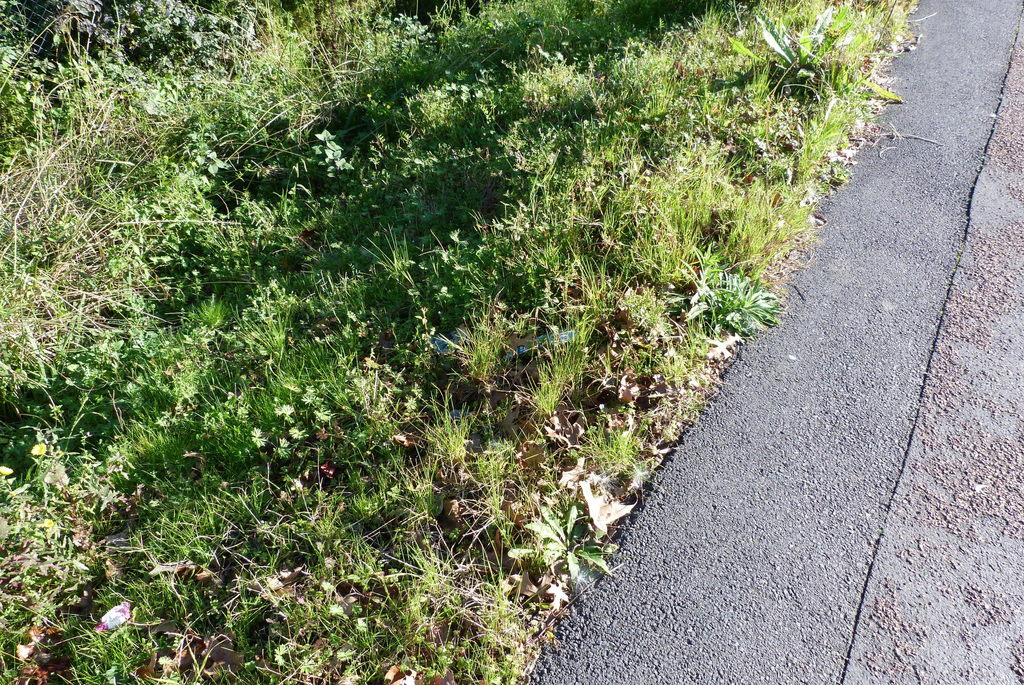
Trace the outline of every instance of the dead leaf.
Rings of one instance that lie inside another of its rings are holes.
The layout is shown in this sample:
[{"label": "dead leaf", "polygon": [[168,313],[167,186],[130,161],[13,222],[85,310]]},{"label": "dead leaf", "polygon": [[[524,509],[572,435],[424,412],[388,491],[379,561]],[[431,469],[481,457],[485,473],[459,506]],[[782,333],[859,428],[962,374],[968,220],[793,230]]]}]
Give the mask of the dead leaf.
[{"label": "dead leaf", "polygon": [[201,662],[203,667],[202,671],[205,676],[214,676],[224,673],[236,673],[244,664],[244,659],[240,654],[233,650],[233,643],[230,637],[226,635],[219,635],[206,640],[206,648],[202,655]]},{"label": "dead leaf", "polygon": [[620,403],[630,403],[634,402],[640,397],[642,390],[640,386],[633,377],[626,375],[621,378],[618,388],[618,399]]},{"label": "dead leaf", "polygon": [[515,436],[519,420],[523,412],[522,408],[518,406],[512,406],[509,410],[500,424],[502,432],[509,437]]},{"label": "dead leaf", "polygon": [[93,588],[87,585],[79,592],[79,597],[73,602],[63,607],[62,611],[75,615],[85,615],[92,607],[93,602],[95,598],[95,592]]},{"label": "dead leaf", "polygon": [[38,663],[47,662],[50,657],[45,650],[62,636],[57,627],[49,626],[36,626],[30,627],[27,634],[28,642],[23,645],[19,644],[16,648],[16,655],[18,659],[25,661],[34,660]]},{"label": "dead leaf", "polygon": [[451,635],[452,629],[450,624],[445,622],[440,623],[432,622],[429,626],[427,632],[427,640],[436,647],[443,647],[449,640]]},{"label": "dead leaf", "polygon": [[608,534],[608,526],[626,515],[633,509],[635,505],[626,505],[619,502],[609,500],[593,492],[589,482],[583,481],[581,486],[590,517],[596,529],[604,534]]},{"label": "dead leaf", "polygon": [[150,575],[171,574],[177,576],[190,575],[199,567],[191,561],[185,561],[183,562],[175,562],[156,564],[150,572]]},{"label": "dead leaf", "polygon": [[121,578],[124,574],[123,567],[108,557],[105,561],[105,576],[108,581],[115,581]]},{"label": "dead leaf", "polygon": [[114,548],[126,548],[130,546],[130,531],[128,527],[104,537],[101,544]]},{"label": "dead leaf", "polygon": [[516,526],[521,527],[525,517],[522,510],[522,503],[515,500],[506,498],[502,502],[500,509],[503,514]]},{"label": "dead leaf", "polygon": [[723,339],[709,341],[710,345],[707,355],[708,359],[714,361],[723,361],[733,356],[733,350],[742,340],[739,336],[733,335],[728,335]]},{"label": "dead leaf", "polygon": [[569,417],[568,412],[560,411],[554,414],[545,425],[544,430],[547,436],[563,444],[570,449],[579,447],[580,439],[585,432],[585,427],[582,423],[573,421]]},{"label": "dead leaf", "polygon": [[206,645],[200,636],[193,634],[182,635],[173,657],[165,662],[163,669],[164,676],[170,676],[174,674],[180,674],[188,676],[193,673],[198,655],[205,649]]},{"label": "dead leaf", "polygon": [[134,675],[138,678],[142,680],[154,679],[156,676],[156,670],[159,663],[159,655],[154,651],[147,662],[135,670]]},{"label": "dead leaf", "polygon": [[194,633],[181,636],[175,655],[164,663],[164,676],[179,674],[189,678],[197,675],[197,671],[208,677],[237,673],[244,665],[244,658],[233,649],[233,640],[229,635],[223,634],[203,638]]},{"label": "dead leaf", "polygon": [[456,685],[456,683],[453,672],[451,670],[447,670],[443,676],[435,676],[432,682],[432,685]]},{"label": "dead leaf", "polygon": [[69,657],[55,657],[47,650],[62,637],[60,631],[52,626],[34,626],[29,629],[27,636],[28,640],[27,644],[16,646],[15,654],[18,660],[29,662],[20,669],[18,676],[14,681],[15,685],[46,685],[51,682],[58,683],[71,682],[69,677],[70,661]]},{"label": "dead leaf", "polygon": [[422,442],[422,438],[421,437],[405,433],[394,434],[393,438],[394,442],[401,446],[408,448],[412,448],[420,446]]},{"label": "dead leaf", "polygon": [[171,575],[177,579],[192,579],[201,585],[211,585],[219,587],[222,585],[221,579],[214,573],[190,561],[183,561],[158,564],[150,571],[150,575]]},{"label": "dead leaf", "polygon": [[527,572],[522,574],[513,574],[509,576],[506,582],[506,587],[508,592],[513,592],[519,595],[529,598],[537,595],[540,589],[533,581]]},{"label": "dead leaf", "polygon": [[607,428],[611,430],[633,430],[636,426],[636,420],[634,414],[630,413],[617,413],[607,415]]},{"label": "dead leaf", "polygon": [[324,488],[327,484],[337,476],[337,466],[331,459],[326,461],[318,463],[317,467],[309,469],[293,481],[293,488],[296,490],[304,490],[316,487]]},{"label": "dead leaf", "polygon": [[443,501],[442,508],[442,512],[439,518],[439,522],[446,527],[451,528],[457,528],[463,524],[463,507],[461,501],[455,498],[448,498]]},{"label": "dead leaf", "polygon": [[143,629],[147,631],[149,635],[153,636],[168,633],[175,633],[179,630],[177,624],[172,620],[164,620],[159,622],[144,624],[135,624],[135,628]]},{"label": "dead leaf", "polygon": [[305,573],[304,568],[301,567],[291,570],[286,569],[265,578],[263,584],[265,590],[260,595],[266,599],[270,599],[273,596],[294,596],[296,593],[295,585],[298,581]]},{"label": "dead leaf", "polygon": [[561,585],[559,581],[554,580],[545,588],[544,593],[552,598],[552,611],[558,611],[569,603],[570,598]]},{"label": "dead leaf", "polygon": [[386,673],[384,679],[384,685],[417,685],[416,680],[416,673],[413,671],[406,672],[402,667],[396,665],[391,667]]},{"label": "dead leaf", "polygon": [[558,485],[563,488],[575,489],[587,474],[585,467],[585,459],[581,457],[572,469],[562,472]]},{"label": "dead leaf", "polygon": [[339,612],[348,617],[354,616],[355,611],[355,607],[359,604],[360,596],[353,593],[340,598],[340,603],[331,606],[332,612]]},{"label": "dead leaf", "polygon": [[35,663],[26,665],[21,668],[17,677],[14,681],[14,685],[48,685],[52,683],[72,683],[70,672],[70,659],[66,657],[50,658],[44,663]]},{"label": "dead leaf", "polygon": [[644,395],[650,399],[660,399],[669,396],[674,390],[663,374],[655,374],[652,378],[650,383]]},{"label": "dead leaf", "polygon": [[520,465],[525,468],[536,468],[542,463],[545,452],[544,445],[535,441],[531,441],[521,444],[517,452],[516,456]]}]

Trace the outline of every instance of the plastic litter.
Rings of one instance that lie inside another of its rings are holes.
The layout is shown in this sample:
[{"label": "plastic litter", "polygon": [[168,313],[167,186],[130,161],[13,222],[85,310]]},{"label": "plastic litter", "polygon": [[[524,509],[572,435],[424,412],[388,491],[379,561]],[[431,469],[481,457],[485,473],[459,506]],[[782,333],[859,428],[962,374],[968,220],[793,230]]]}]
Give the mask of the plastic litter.
[{"label": "plastic litter", "polygon": [[572,340],[577,336],[575,330],[568,330],[557,333],[542,335],[525,344],[521,344],[514,347],[512,351],[507,354],[505,358],[510,358],[514,356],[520,356],[545,344],[563,344]]},{"label": "plastic litter", "polygon": [[99,624],[95,626],[95,632],[101,632],[116,629],[131,620],[131,601],[124,601],[111,609],[103,615]]},{"label": "plastic litter", "polygon": [[431,336],[430,341],[434,346],[438,354],[445,355],[451,352],[458,344],[462,339],[462,334],[458,329],[445,335],[439,335]]}]

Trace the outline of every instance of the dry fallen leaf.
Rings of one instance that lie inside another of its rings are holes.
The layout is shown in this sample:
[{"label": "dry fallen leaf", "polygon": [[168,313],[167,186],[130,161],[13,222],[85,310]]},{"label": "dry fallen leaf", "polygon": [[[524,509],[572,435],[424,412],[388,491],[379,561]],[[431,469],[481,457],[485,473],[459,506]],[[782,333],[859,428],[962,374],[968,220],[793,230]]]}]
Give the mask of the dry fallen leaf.
[{"label": "dry fallen leaf", "polygon": [[130,531],[128,527],[104,537],[101,543],[109,547],[116,548],[124,548],[129,547],[131,543],[130,538]]},{"label": "dry fallen leaf", "polygon": [[583,481],[581,487],[590,517],[596,529],[602,533],[607,534],[608,526],[629,513],[635,505],[626,505],[619,502],[609,500],[593,492],[589,482]]},{"label": "dry fallen leaf", "polygon": [[393,440],[399,445],[408,448],[413,448],[419,446],[423,440],[419,437],[414,435],[403,433],[393,435]]},{"label": "dry fallen leaf", "polygon": [[652,378],[649,386],[645,394],[648,399],[660,399],[672,394],[673,389],[663,374],[655,374]]},{"label": "dry fallen leaf", "polygon": [[165,661],[163,670],[165,676],[179,674],[189,678],[196,676],[198,670],[203,675],[209,677],[219,676],[225,673],[234,674],[244,666],[244,658],[233,649],[233,642],[230,636],[222,634],[202,639],[198,634],[191,633],[182,636],[173,658]]},{"label": "dry fallen leaf", "polygon": [[44,646],[52,643],[56,641],[61,637],[61,633],[56,627],[50,626],[32,626],[28,632],[28,637],[31,644],[39,646]]},{"label": "dry fallen leaf", "polygon": [[301,567],[291,570],[286,569],[267,577],[263,581],[263,590],[260,595],[265,599],[272,599],[275,597],[296,596],[296,590],[295,585],[305,574],[305,570]]},{"label": "dry fallen leaf", "polygon": [[236,673],[244,664],[244,658],[233,649],[233,643],[230,637],[223,635],[219,635],[206,640],[206,648],[202,655],[201,661],[203,674],[207,676],[214,676],[224,673]]},{"label": "dry fallen leaf", "polygon": [[570,448],[574,448],[579,447],[580,440],[585,432],[585,427],[582,423],[572,421],[566,412],[560,411],[552,416],[544,427],[545,434],[549,437],[561,443]]},{"label": "dry fallen leaf", "polygon": [[739,336],[733,335],[727,335],[724,339],[718,340],[711,340],[709,349],[707,354],[707,358],[713,361],[723,361],[731,357],[734,349],[742,340]]},{"label": "dry fallen leaf", "polygon": [[141,680],[148,680],[156,678],[156,670],[158,663],[158,656],[156,652],[153,652],[147,662],[134,671],[134,675]]},{"label": "dry fallen leaf", "polygon": [[636,419],[634,413],[616,413],[607,415],[607,428],[611,430],[633,430],[636,426]]},{"label": "dry fallen leaf", "polygon": [[545,454],[544,444],[534,441],[529,441],[521,445],[516,454],[517,459],[520,465],[525,468],[535,468],[542,465]]},{"label": "dry fallen leaf", "polygon": [[416,673],[412,671],[407,673],[404,669],[397,665],[390,668],[385,674],[384,681],[384,685],[417,685],[416,680]]},{"label": "dry fallen leaf", "polygon": [[16,685],[46,685],[53,676],[55,682],[67,682],[67,673],[70,666],[70,660],[66,657],[54,657],[47,649],[61,638],[61,632],[55,627],[32,626],[27,633],[28,640],[27,644],[16,646],[15,654],[18,660],[30,662],[19,670],[19,678],[15,680]]},{"label": "dry fallen leaf", "polygon": [[630,403],[634,402],[640,397],[642,390],[640,386],[632,376],[626,375],[621,378],[618,388],[618,399],[620,403]]},{"label": "dry fallen leaf", "polygon": [[502,432],[507,436],[512,437],[516,435],[519,424],[520,418],[524,411],[520,406],[512,406],[500,424]]},{"label": "dry fallen leaf", "polygon": [[70,659],[67,657],[49,658],[45,663],[34,663],[23,666],[19,671],[18,677],[14,681],[14,685],[46,685],[60,683],[72,683],[70,671]]},{"label": "dry fallen leaf", "polygon": [[501,512],[505,515],[512,524],[521,528],[525,518],[523,511],[523,503],[507,498],[502,501],[500,508]]},{"label": "dry fallen leaf", "polygon": [[558,611],[570,602],[570,598],[558,581],[554,580],[549,584],[545,590],[545,594],[549,595],[552,599],[552,611]]},{"label": "dry fallen leaf", "polygon": [[175,578],[180,579],[193,579],[201,585],[208,585],[221,586],[222,582],[218,576],[210,571],[190,561],[183,561],[181,562],[173,562],[160,564],[156,564],[150,572],[151,575],[171,575]]},{"label": "dry fallen leaf", "polygon": [[563,488],[575,489],[579,484],[587,475],[585,467],[585,459],[581,457],[572,469],[562,472],[558,485]]},{"label": "dry fallen leaf", "polygon": [[327,460],[319,463],[315,468],[310,468],[294,480],[292,485],[294,490],[306,490],[314,487],[325,488],[336,477],[338,468],[336,464],[331,460]]},{"label": "dry fallen leaf", "polygon": [[197,569],[197,565],[190,561],[176,562],[157,564],[151,569],[150,574],[153,575],[167,574],[182,575],[190,574]]},{"label": "dry fallen leaf", "polygon": [[95,596],[95,591],[91,586],[87,585],[80,590],[76,600],[62,607],[61,611],[80,616],[86,615],[91,610]]},{"label": "dry fallen leaf", "polygon": [[339,614],[349,617],[354,615],[356,606],[359,604],[360,596],[354,593],[341,597],[338,603],[331,605],[330,610],[334,614]]},{"label": "dry fallen leaf", "polygon": [[443,501],[441,514],[438,518],[439,522],[444,526],[448,528],[457,528],[463,524],[463,506],[460,500],[453,498],[448,498]]},{"label": "dry fallen leaf", "polygon": [[537,595],[540,589],[532,580],[527,572],[522,574],[513,574],[508,577],[506,584],[507,590],[518,594],[528,598]]},{"label": "dry fallen leaf", "polygon": [[443,676],[435,676],[432,682],[432,685],[456,685],[456,683],[453,672],[451,670],[447,670]]},{"label": "dry fallen leaf", "polygon": [[146,624],[135,624],[135,627],[146,630],[150,636],[152,636],[169,633],[178,633],[178,626],[176,622],[172,620],[164,620]]}]

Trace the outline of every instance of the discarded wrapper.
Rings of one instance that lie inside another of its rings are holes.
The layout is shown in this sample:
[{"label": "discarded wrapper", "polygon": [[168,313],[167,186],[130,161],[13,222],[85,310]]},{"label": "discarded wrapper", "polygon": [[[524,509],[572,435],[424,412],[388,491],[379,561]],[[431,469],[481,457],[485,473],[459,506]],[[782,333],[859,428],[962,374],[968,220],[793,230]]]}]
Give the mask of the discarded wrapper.
[{"label": "discarded wrapper", "polygon": [[522,344],[518,345],[510,352],[505,356],[508,358],[515,356],[520,356],[542,345],[552,343],[559,344],[563,344],[574,339],[577,333],[573,330],[569,330],[553,334],[548,334],[535,338],[527,344]]},{"label": "discarded wrapper", "polygon": [[95,628],[96,632],[101,632],[116,629],[126,623],[131,619],[131,601],[124,601],[111,609],[103,615],[99,624]]},{"label": "discarded wrapper", "polygon": [[463,337],[461,331],[457,330],[445,335],[437,335],[431,336],[430,340],[438,354],[445,355],[451,352],[454,347],[456,347]]}]

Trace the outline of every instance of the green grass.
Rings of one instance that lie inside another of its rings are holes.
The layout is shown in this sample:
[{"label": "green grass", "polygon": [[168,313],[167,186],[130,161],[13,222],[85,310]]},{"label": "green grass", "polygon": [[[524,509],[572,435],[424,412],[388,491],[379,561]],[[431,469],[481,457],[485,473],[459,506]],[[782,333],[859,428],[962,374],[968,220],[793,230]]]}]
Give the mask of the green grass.
[{"label": "green grass", "polygon": [[[9,10],[0,25],[0,184],[0,462],[13,473],[0,479],[0,671],[5,681],[47,667],[85,684],[134,682],[152,665],[158,683],[204,679],[189,653],[247,683],[392,682],[397,667],[431,682],[516,682],[532,663],[566,592],[600,574],[609,539],[593,525],[580,483],[605,502],[634,502],[672,439],[700,411],[728,346],[776,320],[778,301],[766,280],[794,244],[810,237],[813,200],[847,173],[827,158],[874,109],[869,79],[906,22],[903,2],[810,0],[740,4],[699,0],[507,0],[398,10],[392,2],[307,0],[282,7],[215,3],[196,8],[149,0],[120,40],[65,36],[38,53]],[[754,11],[791,36],[809,35],[827,5],[847,7],[811,54],[791,64],[763,38]],[[133,624],[107,633],[92,630],[106,609],[131,600]],[[54,627],[29,663],[15,655],[33,627]]]}]

